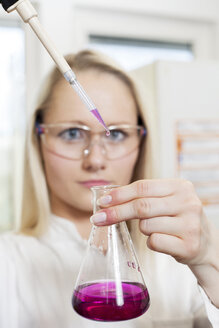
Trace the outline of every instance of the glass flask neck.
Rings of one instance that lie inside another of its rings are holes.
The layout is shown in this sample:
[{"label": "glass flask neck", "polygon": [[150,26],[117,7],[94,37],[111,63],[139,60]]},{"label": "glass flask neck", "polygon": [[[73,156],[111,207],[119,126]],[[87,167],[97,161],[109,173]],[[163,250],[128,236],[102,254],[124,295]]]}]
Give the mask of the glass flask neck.
[{"label": "glass flask neck", "polygon": [[93,214],[95,214],[100,208],[98,204],[97,205],[97,200],[101,197],[108,193],[113,189],[119,187],[119,185],[103,185],[101,186],[97,186],[91,187],[92,193],[93,191]]}]

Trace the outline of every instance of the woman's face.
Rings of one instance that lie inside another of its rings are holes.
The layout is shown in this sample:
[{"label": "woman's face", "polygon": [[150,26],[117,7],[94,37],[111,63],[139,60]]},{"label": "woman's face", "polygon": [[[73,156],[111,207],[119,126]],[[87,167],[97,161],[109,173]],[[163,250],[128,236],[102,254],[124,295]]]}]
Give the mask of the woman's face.
[{"label": "woman's face", "polygon": [[[103,152],[100,144],[94,143],[90,149],[90,153],[78,160],[71,160],[63,158],[47,150],[42,142],[42,151],[46,176],[50,194],[52,211],[64,216],[71,213],[92,212],[91,196],[91,192],[89,188],[93,185],[109,184],[120,185],[129,184],[138,155],[138,149],[136,149],[124,157],[112,160],[107,159]],[[90,70],[84,72],[78,73],[77,77],[81,84],[97,107],[106,125],[137,124],[137,119],[136,106],[128,88],[121,80],[111,74],[105,73],[100,73],[94,70]],[[58,123],[69,122],[84,125],[88,127],[95,133],[103,131],[102,127],[89,111],[69,84],[64,81],[60,81],[56,86],[53,93],[51,104],[44,116],[44,123]]]}]

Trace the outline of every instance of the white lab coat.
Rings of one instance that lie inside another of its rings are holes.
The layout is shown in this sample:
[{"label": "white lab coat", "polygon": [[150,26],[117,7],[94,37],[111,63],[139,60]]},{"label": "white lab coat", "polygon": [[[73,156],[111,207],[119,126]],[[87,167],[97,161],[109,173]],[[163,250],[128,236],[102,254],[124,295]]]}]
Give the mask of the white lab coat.
[{"label": "white lab coat", "polygon": [[148,259],[148,271],[145,277],[151,300],[150,308],[144,315],[139,318],[123,322],[107,323],[91,321],[80,316],[73,310],[71,303],[72,295],[80,264],[86,250],[87,242],[81,238],[73,223],[65,219],[52,215],[49,230],[46,234],[39,238],[7,233],[0,236],[0,328],[95,328],[99,327],[116,328],[150,328],[154,327],[207,328],[212,326],[207,322],[203,298],[208,308],[209,318],[212,322],[214,328],[219,328],[219,310],[214,307],[203,292],[203,296],[199,289],[195,278],[187,266],[178,263],[169,256],[153,252],[153,256]]}]

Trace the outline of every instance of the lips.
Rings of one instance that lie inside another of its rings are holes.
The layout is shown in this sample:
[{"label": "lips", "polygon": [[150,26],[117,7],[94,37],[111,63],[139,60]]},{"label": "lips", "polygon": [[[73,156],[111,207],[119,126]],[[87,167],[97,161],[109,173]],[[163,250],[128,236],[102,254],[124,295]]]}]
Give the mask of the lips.
[{"label": "lips", "polygon": [[111,182],[106,180],[87,180],[89,181],[85,181],[79,182],[80,184],[87,188],[90,188],[94,186],[108,185],[112,183]]}]

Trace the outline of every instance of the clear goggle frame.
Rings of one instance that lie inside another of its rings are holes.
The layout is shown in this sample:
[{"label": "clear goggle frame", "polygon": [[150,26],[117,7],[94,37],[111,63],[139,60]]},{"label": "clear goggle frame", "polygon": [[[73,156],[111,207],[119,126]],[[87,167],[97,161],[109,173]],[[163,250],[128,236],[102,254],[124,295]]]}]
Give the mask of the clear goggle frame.
[{"label": "clear goggle frame", "polygon": [[146,136],[146,130],[143,126],[137,125],[130,125],[126,124],[109,126],[110,136],[106,136],[105,131],[97,133],[92,131],[90,128],[84,125],[70,123],[42,124],[36,123],[36,134],[39,136],[47,150],[59,156],[67,159],[78,160],[88,155],[95,144],[101,145],[101,151],[107,159],[112,160],[120,158],[127,155],[136,149],[140,144],[142,138]]}]

